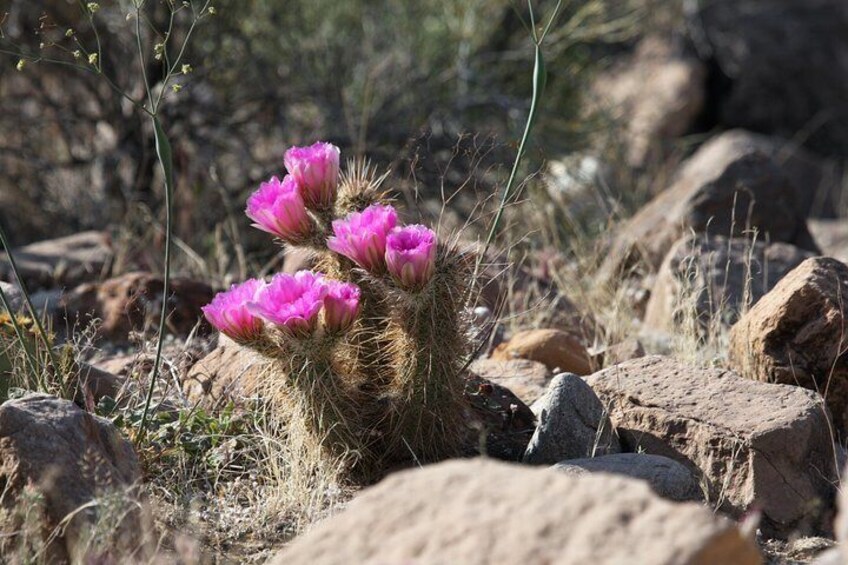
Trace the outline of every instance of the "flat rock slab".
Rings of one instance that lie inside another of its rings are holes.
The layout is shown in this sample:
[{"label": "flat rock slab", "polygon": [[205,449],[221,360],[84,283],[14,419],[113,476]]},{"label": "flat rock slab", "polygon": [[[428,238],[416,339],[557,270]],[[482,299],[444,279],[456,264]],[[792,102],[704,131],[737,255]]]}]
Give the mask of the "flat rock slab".
[{"label": "flat rock slab", "polygon": [[565,373],[556,376],[551,382],[547,392],[534,406],[539,422],[524,454],[523,462],[537,465],[552,464],[568,459],[575,459],[620,452],[621,448],[611,424],[605,408],[592,389],[577,375]]},{"label": "flat rock slab", "polygon": [[848,418],[848,337],[845,330],[848,317],[848,266],[833,258],[810,258],[788,274],[744,316],[733,327],[730,334],[729,365],[742,376],[754,380],[797,385],[813,390],[822,391],[836,427],[844,440]]},{"label": "flat rock slab", "polygon": [[570,476],[547,469],[537,469],[477,459],[448,462],[391,475],[381,483],[362,492],[343,512],[321,523],[287,547],[270,562],[276,565],[320,564],[329,565],[403,563],[429,564],[458,563],[473,565],[631,563],[703,565],[721,563],[744,565],[762,563],[754,542],[742,536],[732,523],[715,515],[708,509],[695,503],[673,503],[660,498],[642,481],[606,475]]},{"label": "flat rock slab", "polygon": [[587,382],[610,408],[612,420],[626,451],[642,451],[672,458],[687,466],[707,485],[710,501],[737,518],[752,508],[761,508],[763,533],[777,537],[802,529],[827,531],[837,477],[828,420],[818,395],[803,388],[757,382],[742,378],[730,371],[695,367],[661,356],[650,356],[611,367],[588,377]]},{"label": "flat rock slab", "polygon": [[669,458],[645,453],[619,453],[590,458],[566,460],[556,464],[552,468],[570,475],[584,475],[594,473],[607,473],[646,481],[655,493],[664,498],[675,501],[703,501],[704,494],[696,478],[687,467]]},{"label": "flat rock slab", "polygon": [[[106,232],[88,231],[65,237],[33,243],[13,250],[13,255],[20,274],[31,291],[38,288],[70,286],[101,278],[111,263],[113,252],[110,236]],[[5,253],[0,253],[0,279],[11,280],[13,276],[11,266]]]}]

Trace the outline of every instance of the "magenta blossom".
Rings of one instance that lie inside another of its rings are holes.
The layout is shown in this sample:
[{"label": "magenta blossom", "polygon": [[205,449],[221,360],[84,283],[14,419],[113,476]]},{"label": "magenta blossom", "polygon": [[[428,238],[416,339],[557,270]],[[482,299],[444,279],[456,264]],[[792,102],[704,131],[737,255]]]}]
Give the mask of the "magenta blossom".
[{"label": "magenta blossom", "polygon": [[313,228],[313,223],[306,210],[304,202],[298,190],[297,182],[289,174],[281,181],[275,176],[268,181],[260,184],[260,188],[247,199],[246,215],[255,222],[253,226],[293,243],[301,242],[311,235]]},{"label": "magenta blossom", "polygon": [[435,262],[437,246],[437,239],[434,231],[422,225],[410,225],[400,228],[395,228],[388,236],[385,256],[388,271],[404,288],[413,289],[420,288],[430,280],[435,269]]},{"label": "magenta blossom", "polygon": [[323,210],[331,207],[335,201],[339,178],[339,167],[340,149],[334,145],[324,142],[317,142],[309,147],[292,147],[285,152],[284,159],[285,166],[289,173],[296,181],[306,205],[311,209]]},{"label": "magenta blossom", "polygon": [[386,239],[389,232],[397,223],[397,214],[392,206],[375,204],[370,206],[361,212],[353,212],[342,220],[335,220],[332,224],[334,235],[328,238],[327,245],[329,249],[347,257],[369,272],[379,273],[384,270],[385,263]]},{"label": "magenta blossom", "polygon": [[247,307],[250,312],[273,324],[285,328],[298,335],[308,335],[314,330],[318,313],[322,307],[327,288],[322,275],[302,269],[293,275],[285,274],[276,274],[270,282],[259,290]]},{"label": "magenta blossom", "polygon": [[332,332],[341,332],[350,328],[359,312],[359,304],[361,293],[360,289],[356,284],[333,281],[327,281],[328,291],[324,301],[324,318],[326,328]]},{"label": "magenta blossom", "polygon": [[263,322],[248,310],[247,303],[252,301],[257,291],[264,285],[263,281],[256,279],[250,279],[240,284],[234,284],[228,291],[219,293],[214,297],[211,303],[203,307],[202,310],[207,320],[222,333],[236,341],[242,343],[249,342],[260,337],[263,330]]}]

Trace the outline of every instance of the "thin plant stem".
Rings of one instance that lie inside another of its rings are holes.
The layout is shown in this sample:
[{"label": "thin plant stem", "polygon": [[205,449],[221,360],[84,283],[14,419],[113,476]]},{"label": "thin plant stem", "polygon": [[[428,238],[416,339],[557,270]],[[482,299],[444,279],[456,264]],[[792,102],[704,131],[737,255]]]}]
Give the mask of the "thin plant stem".
[{"label": "thin plant stem", "polygon": [[512,197],[517,176],[536,117],[546,82],[546,71],[542,47],[543,42],[559,13],[562,1],[558,1],[548,22],[540,36],[537,32],[534,12],[528,0],[529,10],[531,21],[531,29],[534,45],[534,57],[533,88],[530,108],[518,149],[507,183],[502,193],[498,208],[489,230],[482,253],[478,259],[475,269],[475,276],[482,260],[486,255],[494,239],[500,224],[504,210],[508,201]]},{"label": "thin plant stem", "polygon": [[34,357],[32,353],[27,346],[24,333],[11,307],[10,301],[0,285],[0,301],[5,309],[9,314],[10,320],[21,347],[24,351],[34,380],[43,389],[45,389],[43,382]]},{"label": "thin plant stem", "polygon": [[[39,335],[47,351],[52,366],[56,376],[61,378],[61,371],[50,342],[42,324],[39,316],[33,305],[26,285],[18,269],[17,264],[1,224],[0,227],[0,245],[5,250],[10,266],[20,288],[23,297],[31,317]],[[18,335],[21,340],[21,346],[25,348],[25,343],[21,335]],[[11,310],[7,308],[13,318]],[[4,306],[6,305],[6,301],[4,297]]]},{"label": "thin plant stem", "polygon": [[170,280],[172,225],[173,175],[171,146],[159,119],[155,115],[152,117],[154,128],[157,156],[161,165],[165,183],[165,209],[166,213],[165,232],[165,246],[162,307],[160,315],[156,352],[153,369],[148,387],[141,421],[139,427],[139,440],[143,439],[155,385],[158,379],[161,367],[161,363],[168,309],[168,302],[170,291]]}]

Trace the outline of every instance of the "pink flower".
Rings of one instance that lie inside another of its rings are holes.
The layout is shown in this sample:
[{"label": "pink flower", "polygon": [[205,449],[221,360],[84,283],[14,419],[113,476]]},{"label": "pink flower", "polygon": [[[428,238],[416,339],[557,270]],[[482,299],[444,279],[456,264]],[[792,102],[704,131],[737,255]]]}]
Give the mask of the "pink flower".
[{"label": "pink flower", "polygon": [[363,268],[371,272],[378,273],[383,271],[385,263],[386,239],[389,232],[397,224],[397,213],[392,206],[375,204],[360,212],[354,212],[350,214],[343,220],[335,220],[332,224],[334,235],[328,238],[327,245],[329,249],[347,257]]},{"label": "pink flower", "polygon": [[296,181],[289,174],[281,181],[275,176],[268,181],[260,184],[260,188],[247,199],[246,215],[255,222],[253,226],[291,242],[299,242],[309,237],[313,229],[313,223],[306,210],[304,202],[298,190]]},{"label": "pink flower", "polygon": [[267,321],[287,329],[298,335],[308,335],[314,330],[318,313],[322,307],[327,288],[322,275],[310,271],[302,270],[293,275],[285,274],[276,274],[270,282],[259,290],[252,301],[247,306],[249,311]]},{"label": "pink flower", "polygon": [[435,232],[423,225],[411,225],[400,228],[395,228],[388,236],[385,256],[389,273],[405,288],[411,289],[420,288],[430,280],[435,269],[435,264],[437,241]]},{"label": "pink flower", "polygon": [[292,147],[285,152],[284,159],[285,166],[289,173],[296,181],[306,205],[312,209],[326,209],[331,207],[335,201],[339,177],[339,165],[340,149],[334,145],[324,142],[317,142],[309,147]]},{"label": "pink flower", "polygon": [[324,318],[327,329],[332,332],[341,332],[347,330],[353,323],[359,311],[359,304],[361,292],[359,287],[354,284],[335,281],[327,281],[328,291],[324,301]]},{"label": "pink flower", "polygon": [[255,294],[264,285],[263,281],[256,279],[250,279],[238,285],[232,285],[229,291],[216,294],[211,303],[202,308],[205,318],[218,330],[234,340],[242,343],[257,339],[261,335],[263,328],[263,321],[255,316],[247,309],[247,303],[253,300]]}]

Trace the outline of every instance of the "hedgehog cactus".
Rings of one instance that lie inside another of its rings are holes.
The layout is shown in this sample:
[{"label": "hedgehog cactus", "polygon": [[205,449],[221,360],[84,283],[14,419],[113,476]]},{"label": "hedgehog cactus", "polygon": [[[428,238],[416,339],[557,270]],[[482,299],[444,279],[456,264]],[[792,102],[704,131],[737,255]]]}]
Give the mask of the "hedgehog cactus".
[{"label": "hedgehog cactus", "polygon": [[254,226],[274,235],[288,245],[309,247],[316,255],[316,270],[276,275],[268,282],[251,279],[220,294],[203,310],[208,320],[224,334],[268,358],[271,366],[264,381],[263,394],[278,414],[287,419],[289,441],[299,429],[308,437],[299,440],[335,457],[344,457],[349,469],[370,477],[391,465],[413,460],[432,461],[459,454],[466,429],[462,422],[465,414],[463,367],[469,353],[466,308],[474,263],[451,245],[438,241],[435,232],[423,225],[399,226],[398,215],[380,188],[381,179],[364,163],[353,163],[340,173],[338,147],[320,142],[309,147],[288,149],[284,157],[289,174],[280,181],[277,176],[265,183],[248,199],[246,214],[255,222]]}]

